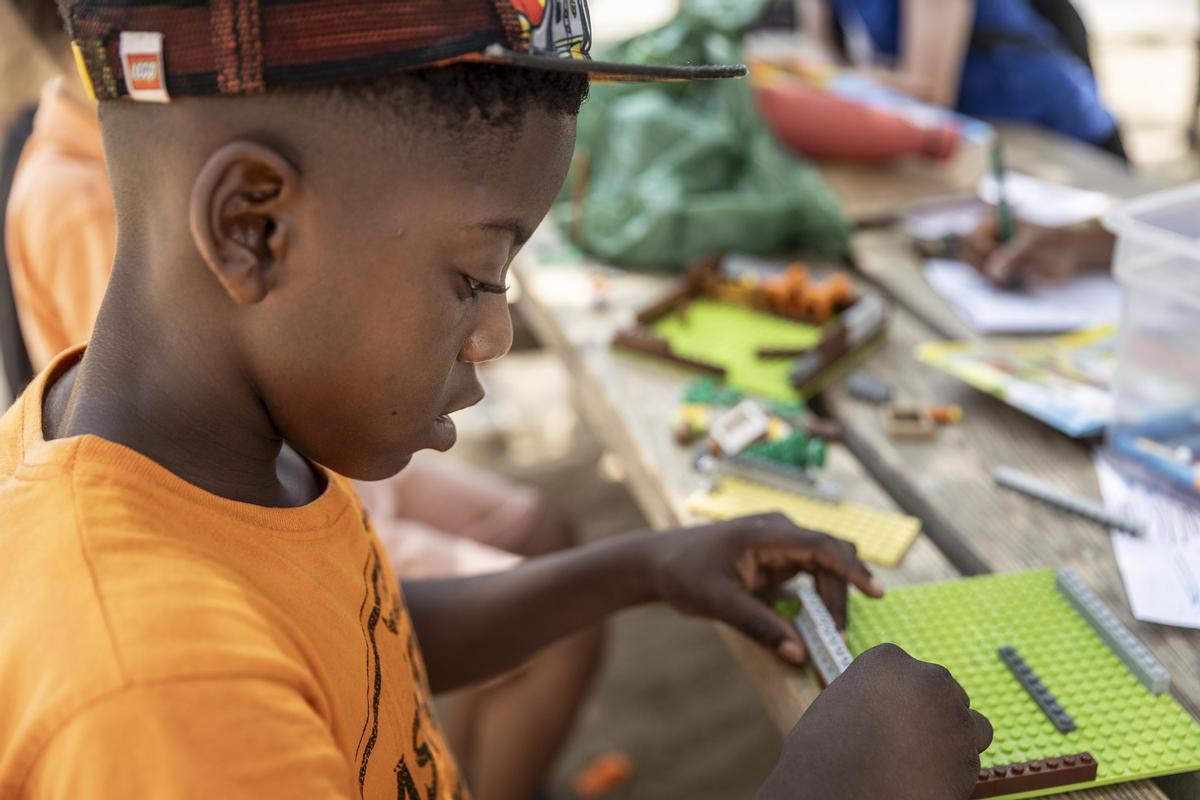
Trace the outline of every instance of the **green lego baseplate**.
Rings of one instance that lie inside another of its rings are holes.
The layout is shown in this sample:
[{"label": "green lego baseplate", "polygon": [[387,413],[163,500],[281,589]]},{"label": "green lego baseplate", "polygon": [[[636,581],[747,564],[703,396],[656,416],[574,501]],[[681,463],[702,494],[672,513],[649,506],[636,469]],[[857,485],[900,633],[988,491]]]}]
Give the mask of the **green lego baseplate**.
[{"label": "green lego baseplate", "polygon": [[761,359],[756,355],[759,348],[810,348],[819,343],[821,328],[728,302],[699,298],[688,304],[683,312],[674,312],[653,324],[654,331],[669,342],[673,351],[680,356],[718,365],[726,369],[726,380],[730,386],[771,399],[792,399],[797,395],[787,379],[795,360],[790,358]]},{"label": "green lego baseplate", "polygon": [[[1153,695],[1072,607],[1056,587],[1054,570],[1037,571],[974,577],[946,582],[891,589],[881,601],[852,594],[846,643],[855,656],[880,643],[893,642],[917,658],[945,665],[970,695],[972,706],[989,717],[995,730],[992,745],[980,756],[983,768],[1089,751],[1100,765],[1094,782],[1003,796],[1013,800],[1200,770],[1200,725],[1168,694]],[[1060,733],[996,654],[1004,645],[1016,648],[1076,723],[1074,732]]]}]

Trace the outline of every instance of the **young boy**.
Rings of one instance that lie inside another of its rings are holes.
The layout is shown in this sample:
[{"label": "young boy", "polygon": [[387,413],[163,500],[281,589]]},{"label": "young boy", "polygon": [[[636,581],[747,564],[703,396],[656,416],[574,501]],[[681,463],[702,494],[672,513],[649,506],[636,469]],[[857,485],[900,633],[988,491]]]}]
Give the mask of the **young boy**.
[{"label": "young boy", "polygon": [[[588,72],[626,78],[716,76],[724,71],[608,66],[586,61],[587,11],[580,2],[326,0],[173,2],[68,0],[63,10],[96,95],[119,222],[113,273],[90,345],[57,357],[0,421],[0,603],[7,623],[0,629],[0,797],[460,797],[467,793],[427,702],[428,692],[474,683],[512,668],[546,645],[633,604],[657,601],[732,624],[795,663],[804,656],[796,631],[750,594],[798,570],[810,571],[833,613],[844,616],[846,580],[875,597],[882,592],[848,545],[768,515],[671,533],[637,533],[477,578],[405,582],[403,600],[361,505],[341,475],[369,481],[394,475],[420,448],[447,449],[455,439],[449,414],[481,398],[474,365],[502,356],[512,337],[502,290],[507,264],[549,208],[566,171]],[[821,696],[792,732],[763,797],[967,798],[991,730],[947,672],[885,646],[866,653]]]},{"label": "young boy", "polygon": [[[108,180],[95,101],[87,97],[55,4],[40,0],[7,0],[61,76],[47,84],[41,94],[33,134],[25,144],[12,186],[4,236],[23,337],[34,370],[43,370],[58,353],[89,338],[110,276],[116,244],[116,215]],[[532,490],[468,466],[419,457],[401,473],[387,480],[355,486],[370,513],[392,570],[406,579],[478,574],[510,568],[524,556],[540,555],[573,545],[571,530]],[[542,652],[511,676],[441,698],[447,739],[481,800],[525,800],[541,786],[586,694],[600,657],[601,632],[594,628],[571,637]],[[503,729],[509,736],[488,735]]]}]

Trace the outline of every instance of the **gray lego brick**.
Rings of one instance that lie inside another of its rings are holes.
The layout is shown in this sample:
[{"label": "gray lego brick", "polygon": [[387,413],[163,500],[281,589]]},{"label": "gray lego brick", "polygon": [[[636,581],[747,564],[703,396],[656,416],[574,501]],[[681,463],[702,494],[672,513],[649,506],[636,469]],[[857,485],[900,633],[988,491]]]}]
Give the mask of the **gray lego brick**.
[{"label": "gray lego brick", "polygon": [[1163,694],[1170,689],[1170,676],[1167,670],[1123,624],[1112,613],[1094,593],[1067,569],[1059,569],[1056,575],[1056,586],[1063,595],[1138,679],[1153,694]]},{"label": "gray lego brick", "polygon": [[1075,722],[1015,648],[1011,646],[1003,646],[996,651],[998,655],[1014,676],[1059,732],[1068,733],[1076,729]]},{"label": "gray lego brick", "polygon": [[1134,535],[1140,535],[1145,528],[1141,522],[1123,517],[1107,510],[1101,504],[1061,491],[1030,475],[1009,467],[1001,466],[993,470],[993,479],[997,484],[1034,498],[1060,509],[1108,527],[1125,531]]},{"label": "gray lego brick", "polygon": [[816,477],[801,469],[763,459],[754,459],[741,456],[730,456],[717,461],[716,468],[718,475],[752,481],[777,489],[831,502],[839,502],[844,495],[844,490],[839,484],[820,477]]},{"label": "gray lego brick", "polygon": [[857,371],[850,374],[845,383],[845,387],[852,396],[863,401],[878,404],[889,402],[893,396],[893,387],[889,384],[868,374],[861,371]]}]

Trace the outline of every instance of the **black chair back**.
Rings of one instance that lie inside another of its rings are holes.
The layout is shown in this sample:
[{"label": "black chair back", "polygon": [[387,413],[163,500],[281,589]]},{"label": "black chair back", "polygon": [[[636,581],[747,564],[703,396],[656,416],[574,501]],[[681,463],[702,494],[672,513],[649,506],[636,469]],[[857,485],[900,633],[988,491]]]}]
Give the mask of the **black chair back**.
[{"label": "black chair back", "polygon": [[32,378],[34,374],[19,322],[5,245],[4,224],[8,200],[19,158],[26,142],[32,133],[34,115],[36,108],[32,106],[20,112],[5,131],[0,156],[0,355],[3,359],[6,380],[14,398],[18,397]]}]

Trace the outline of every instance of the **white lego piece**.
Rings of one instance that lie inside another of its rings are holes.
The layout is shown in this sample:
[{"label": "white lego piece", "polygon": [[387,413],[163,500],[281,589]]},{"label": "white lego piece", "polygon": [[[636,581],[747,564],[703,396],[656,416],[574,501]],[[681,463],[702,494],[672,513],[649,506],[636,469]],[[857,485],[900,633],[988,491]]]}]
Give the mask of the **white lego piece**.
[{"label": "white lego piece", "polygon": [[815,589],[806,581],[792,581],[789,585],[796,593],[802,604],[801,612],[794,621],[807,650],[809,664],[813,667],[824,685],[828,685],[848,668],[853,659],[840,634],[832,617]]},{"label": "white lego piece", "polygon": [[722,414],[713,421],[708,433],[726,455],[737,454],[766,434],[770,423],[769,417],[754,400],[744,400],[733,408]]}]

